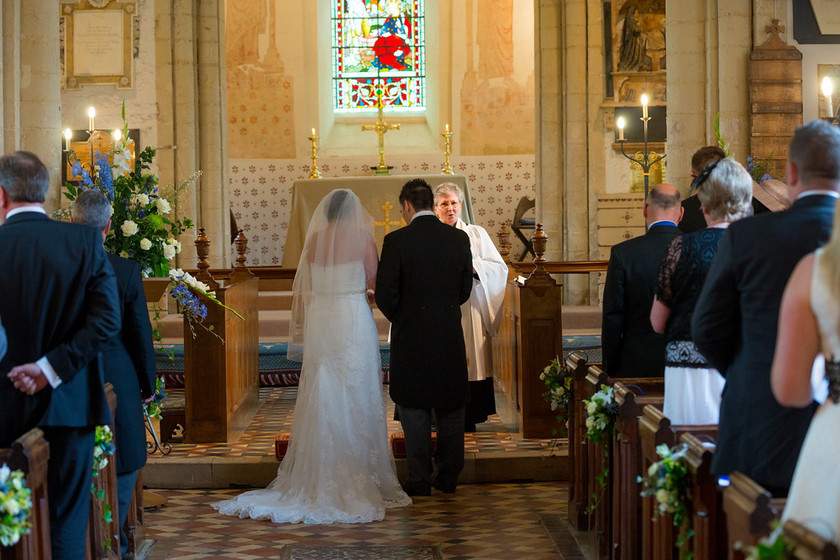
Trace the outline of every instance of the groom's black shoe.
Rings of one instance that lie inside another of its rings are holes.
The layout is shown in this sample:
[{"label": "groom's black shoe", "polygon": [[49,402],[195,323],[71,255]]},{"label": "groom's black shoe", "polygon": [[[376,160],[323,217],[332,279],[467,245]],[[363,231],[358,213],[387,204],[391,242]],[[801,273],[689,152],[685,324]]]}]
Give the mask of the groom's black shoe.
[{"label": "groom's black shoe", "polygon": [[454,494],[456,491],[456,485],[447,485],[440,482],[436,481],[434,485],[435,488],[440,491],[449,494]]},{"label": "groom's black shoe", "polygon": [[408,482],[401,483],[403,489],[408,496],[431,496],[431,488],[427,486],[415,485]]}]

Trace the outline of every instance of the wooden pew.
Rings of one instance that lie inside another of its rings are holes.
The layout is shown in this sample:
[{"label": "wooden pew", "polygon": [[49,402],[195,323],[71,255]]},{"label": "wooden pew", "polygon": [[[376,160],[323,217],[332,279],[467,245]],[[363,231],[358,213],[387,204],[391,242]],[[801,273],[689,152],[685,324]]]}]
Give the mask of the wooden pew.
[{"label": "wooden pew", "polygon": [[778,518],[783,508],[784,500],[773,500],[771,494],[747,476],[737,471],[730,474],[729,485],[723,491],[723,510],[726,517],[726,526],[729,560],[743,560],[744,554],[735,548],[736,543],[746,546],[756,545],[760,538],[767,536],[771,531],[771,522]]},{"label": "wooden pew", "polygon": [[694,560],[716,560],[727,556],[726,548],[725,527],[722,510],[722,494],[718,486],[717,477],[712,474],[711,467],[713,448],[707,445],[697,435],[690,433],[683,433],[679,440],[689,447],[685,459],[690,480],[690,507],[691,513],[690,526],[694,534],[685,547],[694,554]]},{"label": "wooden pew", "polygon": [[[640,475],[646,472],[650,465],[660,459],[656,452],[656,447],[663,444],[674,447],[683,435],[690,434],[696,438],[704,436],[709,439],[717,436],[717,425],[673,425],[658,406],[645,406],[638,422],[641,451]],[[680,531],[673,526],[673,521],[670,515],[655,517],[655,506],[653,497],[640,498],[642,504],[640,517],[642,541],[641,551],[642,557],[658,560],[670,559],[679,557],[676,545]],[[637,485],[640,491],[642,486]]]},{"label": "wooden pew", "polygon": [[[104,496],[104,503],[98,499],[95,495],[91,497],[87,539],[87,558],[93,560],[105,559],[112,560],[120,560],[119,531],[118,498],[116,474],[116,461],[112,455],[106,465],[93,479],[93,489],[97,494],[101,492]],[[110,383],[105,383],[105,391],[109,408],[113,418],[117,404],[117,398]],[[111,520],[107,521],[104,516],[105,508],[103,504],[109,505],[111,510]],[[115,429],[113,423],[109,426],[115,438]]]},{"label": "wooden pew", "polygon": [[[591,519],[590,523],[593,531],[593,547],[597,554],[598,558],[608,558],[611,544],[611,514],[612,476],[607,476],[605,486],[598,480],[603,478],[603,472],[610,468],[613,446],[613,438],[607,438],[599,443],[586,441],[587,455],[586,493],[580,498],[584,499],[585,510],[590,512]],[[611,386],[612,382],[605,372],[596,366],[590,366],[585,381],[583,399],[590,399],[603,385]],[[593,505],[595,511],[590,511]]]},{"label": "wooden pew", "polygon": [[14,547],[0,547],[0,560],[51,560],[50,522],[47,483],[47,468],[49,456],[49,445],[44,438],[41,429],[34,428],[14,441],[10,448],[0,449],[0,466],[5,463],[11,470],[21,470],[24,474],[27,486],[31,490],[32,510],[29,519],[31,525],[29,534],[23,536]]},{"label": "wooden pew", "polygon": [[832,542],[828,541],[813,531],[807,528],[803,525],[791,519],[787,519],[782,526],[782,532],[786,540],[791,544],[793,556],[799,560],[840,560],[840,553],[837,546]]},{"label": "wooden pew", "polygon": [[568,518],[572,527],[579,531],[588,531],[590,527],[590,516],[587,512],[590,497],[586,494],[588,471],[588,448],[583,437],[586,430],[585,423],[585,412],[583,402],[587,372],[586,358],[573,352],[565,360],[566,365],[573,373],[568,416],[568,436],[569,458],[571,467],[568,506]]},{"label": "wooden pew", "polygon": [[615,559],[630,560],[640,558],[641,498],[639,494],[640,487],[636,477],[642,474],[640,444],[639,420],[646,405],[661,407],[664,399],[664,378],[625,378],[616,381],[613,385],[618,409],[616,424],[617,438],[614,443],[611,468],[612,488],[612,554]]},{"label": "wooden pew", "polygon": [[216,293],[216,298],[242,315],[244,320],[210,301],[204,301],[208,311],[204,324],[213,332],[196,326],[194,338],[188,321],[184,320],[185,416],[184,436],[187,443],[229,442],[236,441],[250,422],[259,406],[258,343],[258,280],[244,268],[244,260],[234,270],[227,285],[223,287],[210,275],[208,262],[209,242],[202,228],[196,242],[199,257],[197,279],[209,285]]}]

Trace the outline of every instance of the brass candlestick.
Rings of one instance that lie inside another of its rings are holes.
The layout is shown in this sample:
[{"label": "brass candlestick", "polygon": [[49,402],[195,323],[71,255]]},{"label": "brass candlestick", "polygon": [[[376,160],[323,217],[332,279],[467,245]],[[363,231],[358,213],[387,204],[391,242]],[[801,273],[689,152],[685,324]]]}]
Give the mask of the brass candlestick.
[{"label": "brass candlestick", "polygon": [[451,132],[448,123],[445,126],[445,132],[441,134],[445,140],[445,164],[441,171],[442,174],[454,174],[454,171],[450,164],[451,146],[451,140],[453,133]]},{"label": "brass candlestick", "polygon": [[311,153],[312,165],[311,170],[309,174],[309,178],[320,178],[321,176],[317,166],[317,142],[320,137],[316,133],[315,129],[313,127],[311,134],[308,138],[311,143]]}]

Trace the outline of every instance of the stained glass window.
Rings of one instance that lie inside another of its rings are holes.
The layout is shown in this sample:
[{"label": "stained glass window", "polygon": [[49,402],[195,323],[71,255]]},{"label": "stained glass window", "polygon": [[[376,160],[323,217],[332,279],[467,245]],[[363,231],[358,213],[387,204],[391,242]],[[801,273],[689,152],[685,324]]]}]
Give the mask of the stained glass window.
[{"label": "stained glass window", "polygon": [[333,0],[332,27],[333,98],[335,112],[353,112],[377,108],[377,95],[381,92],[383,107],[404,110],[425,110],[425,14],[424,0]]}]

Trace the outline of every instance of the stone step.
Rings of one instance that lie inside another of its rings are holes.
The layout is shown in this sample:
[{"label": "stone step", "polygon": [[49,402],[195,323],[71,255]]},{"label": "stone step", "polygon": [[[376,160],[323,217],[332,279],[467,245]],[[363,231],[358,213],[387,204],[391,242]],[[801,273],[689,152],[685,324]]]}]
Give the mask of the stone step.
[{"label": "stone step", "polygon": [[287,310],[292,308],[293,291],[266,291],[260,290],[258,296],[258,306],[260,310]]}]

